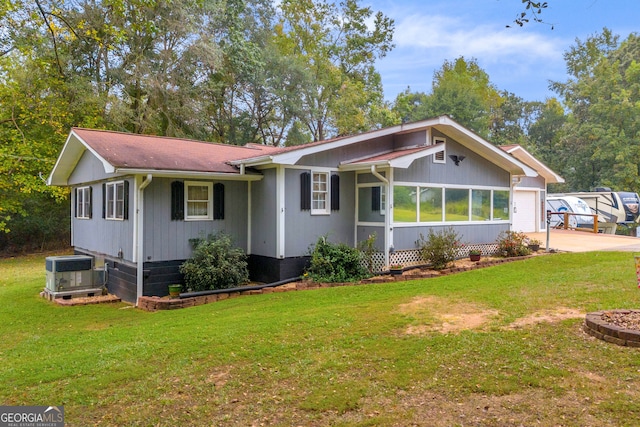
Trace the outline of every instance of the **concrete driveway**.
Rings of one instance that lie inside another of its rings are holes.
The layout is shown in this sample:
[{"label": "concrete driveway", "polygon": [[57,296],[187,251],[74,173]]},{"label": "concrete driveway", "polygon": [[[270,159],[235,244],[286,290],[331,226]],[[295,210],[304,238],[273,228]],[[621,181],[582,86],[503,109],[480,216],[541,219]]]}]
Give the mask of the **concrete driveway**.
[{"label": "concrete driveway", "polygon": [[[560,251],[577,252],[600,251],[617,251],[640,252],[640,238],[634,237],[605,234],[598,234],[581,231],[550,229],[549,247]],[[540,233],[526,233],[530,238],[540,240],[543,248],[546,244],[547,235],[545,231]]]}]

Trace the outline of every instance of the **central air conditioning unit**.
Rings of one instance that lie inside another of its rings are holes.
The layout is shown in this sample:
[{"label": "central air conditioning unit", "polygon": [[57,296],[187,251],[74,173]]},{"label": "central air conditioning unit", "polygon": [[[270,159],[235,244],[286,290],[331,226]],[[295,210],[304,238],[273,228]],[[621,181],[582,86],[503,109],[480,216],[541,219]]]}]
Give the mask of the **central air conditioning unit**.
[{"label": "central air conditioning unit", "polygon": [[94,282],[93,258],[89,256],[79,255],[70,255],[68,256],[54,256],[46,258],[46,286],[45,291],[53,296],[60,295],[68,296],[78,293],[94,293],[101,292],[99,283],[97,288]]}]

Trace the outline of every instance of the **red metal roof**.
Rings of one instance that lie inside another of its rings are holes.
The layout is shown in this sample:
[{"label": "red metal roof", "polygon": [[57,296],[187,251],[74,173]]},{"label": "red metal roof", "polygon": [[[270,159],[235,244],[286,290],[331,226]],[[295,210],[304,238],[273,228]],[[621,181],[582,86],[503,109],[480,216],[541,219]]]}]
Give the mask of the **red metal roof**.
[{"label": "red metal roof", "polygon": [[267,154],[273,151],[273,147],[260,146],[254,143],[249,146],[237,146],[224,144],[208,143],[185,139],[133,134],[109,131],[74,128],[73,132],[85,143],[101,157],[116,168],[155,170],[171,170],[204,172],[235,173],[239,172],[237,168],[228,164],[229,161],[255,157]]}]

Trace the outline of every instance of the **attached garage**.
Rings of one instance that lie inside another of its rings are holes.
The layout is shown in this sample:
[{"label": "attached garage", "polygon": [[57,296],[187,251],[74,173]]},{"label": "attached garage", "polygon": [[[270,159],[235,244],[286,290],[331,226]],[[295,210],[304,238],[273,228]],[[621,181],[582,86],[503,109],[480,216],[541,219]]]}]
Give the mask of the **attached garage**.
[{"label": "attached garage", "polygon": [[512,145],[501,146],[500,148],[533,169],[540,175],[534,178],[522,176],[516,176],[512,177],[513,188],[512,199],[512,231],[525,232],[538,232],[546,230],[546,224],[545,203],[548,184],[563,183],[564,179],[558,175],[519,145],[516,144]]}]

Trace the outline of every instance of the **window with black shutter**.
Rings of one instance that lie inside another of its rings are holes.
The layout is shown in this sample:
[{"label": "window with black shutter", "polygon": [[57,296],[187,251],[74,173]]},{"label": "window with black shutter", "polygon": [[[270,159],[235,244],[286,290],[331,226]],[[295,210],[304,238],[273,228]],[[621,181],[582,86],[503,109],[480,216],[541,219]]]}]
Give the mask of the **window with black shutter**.
[{"label": "window with black shutter", "polygon": [[380,211],[381,209],[381,187],[372,187],[372,191],[371,192],[372,196],[371,203],[371,210],[374,211]]},{"label": "window with black shutter", "polygon": [[331,176],[330,184],[331,188],[331,211],[338,211],[340,208],[340,189],[339,185],[340,179],[339,175],[335,174]]},{"label": "window with black shutter", "polygon": [[311,210],[311,176],[310,172],[303,172],[300,176],[300,210]]},{"label": "window with black shutter", "polygon": [[171,184],[171,220],[184,220],[184,183],[181,181],[173,181]]},{"label": "window with black shutter", "polygon": [[213,189],[213,220],[224,220],[224,185],[221,183],[215,183]]}]

